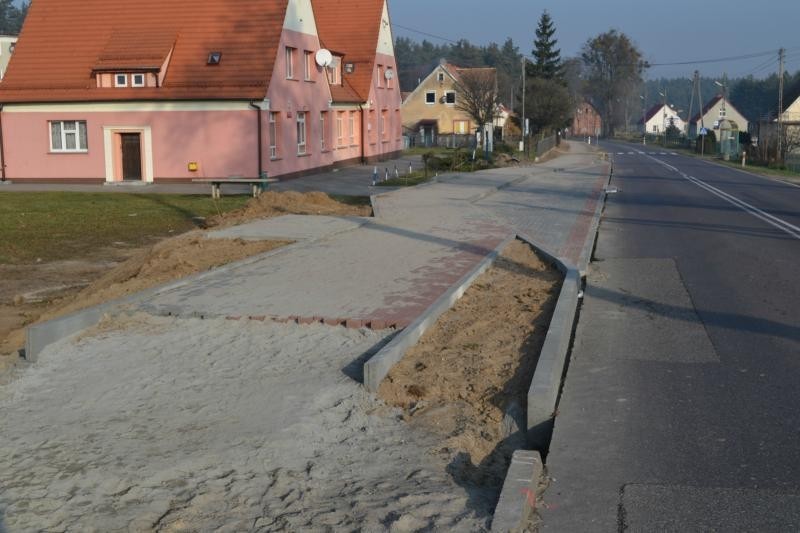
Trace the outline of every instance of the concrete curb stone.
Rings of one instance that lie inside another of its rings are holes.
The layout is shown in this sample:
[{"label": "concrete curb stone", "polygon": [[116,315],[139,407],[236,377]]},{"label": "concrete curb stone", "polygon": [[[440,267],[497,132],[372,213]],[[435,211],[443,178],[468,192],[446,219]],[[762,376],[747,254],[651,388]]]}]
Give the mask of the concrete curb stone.
[{"label": "concrete curb stone", "polygon": [[538,482],[544,470],[539,452],[526,450],[517,450],[513,454],[509,468],[494,515],[491,526],[491,532],[502,533],[521,531],[535,509]]}]

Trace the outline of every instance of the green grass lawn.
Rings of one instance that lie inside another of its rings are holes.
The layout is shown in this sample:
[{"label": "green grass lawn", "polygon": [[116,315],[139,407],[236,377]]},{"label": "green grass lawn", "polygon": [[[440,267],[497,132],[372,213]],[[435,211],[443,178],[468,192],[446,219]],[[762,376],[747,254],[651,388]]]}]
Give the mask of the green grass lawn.
[{"label": "green grass lawn", "polygon": [[32,262],[88,258],[98,249],[120,243],[126,246],[141,246],[152,242],[158,238],[177,234],[203,225],[203,218],[242,207],[250,198],[246,196],[227,196],[215,201],[207,195],[178,195],[110,193],[42,192],[0,192],[0,264],[16,264]]}]

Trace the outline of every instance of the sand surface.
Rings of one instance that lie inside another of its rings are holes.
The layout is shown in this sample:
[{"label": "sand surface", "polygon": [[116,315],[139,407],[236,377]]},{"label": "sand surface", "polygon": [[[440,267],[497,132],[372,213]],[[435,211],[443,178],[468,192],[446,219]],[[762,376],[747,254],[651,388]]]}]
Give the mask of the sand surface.
[{"label": "sand surface", "polygon": [[439,438],[438,453],[450,463],[450,470],[465,481],[500,491],[512,452],[525,444],[517,430],[525,425],[526,397],[561,286],[562,275],[552,266],[542,261],[526,243],[516,240],[509,245],[491,268],[476,280],[459,301],[447,311],[391,371],[379,389],[379,396],[389,404],[400,407],[411,426],[433,431]]},{"label": "sand surface", "polygon": [[261,322],[163,318],[135,315],[107,320],[76,339],[67,339],[47,348],[39,361],[0,391],[0,526],[10,531],[300,531],[406,531],[424,529],[478,531],[487,527],[494,496],[472,486],[460,486],[440,456],[429,453],[436,441],[427,431],[407,427],[399,412],[374,399],[352,378],[363,355],[379,347],[388,332]]},{"label": "sand surface", "polygon": [[[166,239],[150,247],[138,250],[111,248],[98,250],[92,258],[31,265],[0,265],[0,276],[5,280],[0,290],[0,372],[16,362],[18,349],[24,344],[24,328],[35,322],[47,320],[221,265],[237,261],[285,245],[289,241],[277,239],[259,242],[241,239],[217,239],[211,242],[205,239],[206,231],[198,230]],[[339,202],[320,192],[301,193],[290,192],[268,192],[250,201],[244,208],[207,220],[208,227],[217,230],[248,222],[288,214],[355,216],[371,216],[371,206],[349,205]]]}]

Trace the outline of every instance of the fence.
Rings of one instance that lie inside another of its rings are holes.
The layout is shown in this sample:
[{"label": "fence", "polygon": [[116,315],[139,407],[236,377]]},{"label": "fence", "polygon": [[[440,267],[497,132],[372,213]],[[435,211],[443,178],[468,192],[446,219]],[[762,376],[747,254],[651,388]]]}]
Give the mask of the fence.
[{"label": "fence", "polygon": [[423,135],[418,133],[404,135],[404,145],[406,148],[419,147],[426,147],[431,148],[435,147],[454,148],[474,148],[476,143],[474,135],[466,134],[431,134]]},{"label": "fence", "polygon": [[553,136],[546,137],[538,141],[536,147],[536,155],[541,156],[545,154],[554,148],[558,145],[558,135],[551,135]]}]

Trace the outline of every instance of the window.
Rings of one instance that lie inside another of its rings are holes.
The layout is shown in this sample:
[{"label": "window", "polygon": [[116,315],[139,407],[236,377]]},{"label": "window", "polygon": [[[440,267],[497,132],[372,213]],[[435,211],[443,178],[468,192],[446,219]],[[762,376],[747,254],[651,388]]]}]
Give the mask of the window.
[{"label": "window", "polygon": [[331,63],[327,68],[328,78],[329,83],[333,85],[339,85],[342,83],[341,74],[341,56],[334,56]]},{"label": "window", "polygon": [[459,134],[469,134],[469,120],[454,120],[454,133]]},{"label": "window", "polygon": [[341,111],[337,113],[336,125],[337,135],[337,147],[343,147],[345,143],[344,142],[344,113],[345,112]]},{"label": "window", "polygon": [[387,140],[388,129],[387,128],[388,114],[388,110],[381,110],[380,121],[380,135],[382,140]]},{"label": "window", "polygon": [[87,125],[86,121],[53,121],[49,123],[51,136],[50,143],[50,150],[53,152],[84,152],[88,151],[87,140]]},{"label": "window", "polygon": [[658,125],[653,125],[653,127],[652,128],[654,133],[657,133],[659,130]]},{"label": "window", "polygon": [[132,88],[133,87],[144,87],[145,85],[145,75],[140,73],[141,74],[132,74],[131,81]]},{"label": "window", "polygon": [[128,78],[127,74],[115,74],[115,87],[127,87],[128,83]]},{"label": "window", "polygon": [[328,128],[328,112],[323,110],[320,114],[320,141],[321,151],[325,151],[327,148],[326,140]]},{"label": "window", "polygon": [[456,95],[455,91],[447,91],[445,95],[445,100],[446,104],[451,105],[455,104],[456,100]]},{"label": "window", "polygon": [[213,52],[210,52],[207,59],[207,65],[216,65],[220,64],[221,60],[221,57],[222,53],[217,51]]},{"label": "window", "polygon": [[295,49],[291,47],[286,47],[285,53],[286,59],[286,79],[294,79],[294,63]]},{"label": "window", "polygon": [[351,146],[355,144],[355,112],[351,111],[349,114],[349,141]]},{"label": "window", "polygon": [[304,81],[311,81],[312,79],[313,57],[313,53],[310,51],[304,51]]},{"label": "window", "polygon": [[443,82],[445,78],[444,77],[444,73],[440,71],[437,75],[437,79],[439,82]]},{"label": "window", "polygon": [[376,68],[376,85],[379,89],[383,87],[383,65],[378,64]]},{"label": "window", "polygon": [[269,126],[270,148],[270,158],[275,160],[278,156],[278,112],[269,112]]},{"label": "window", "polygon": [[367,124],[369,135],[369,142],[374,145],[376,141],[375,136],[376,131],[375,124],[375,114],[374,110],[370,110],[369,113],[368,124]]},{"label": "window", "polygon": [[297,112],[297,151],[298,155],[304,155],[307,153],[306,138],[306,112]]},{"label": "window", "polygon": [[436,91],[427,91],[426,94],[426,104],[431,105],[435,104],[436,102]]}]

